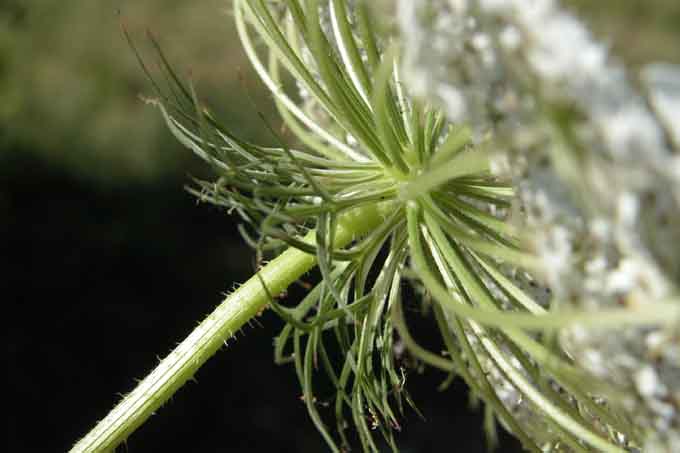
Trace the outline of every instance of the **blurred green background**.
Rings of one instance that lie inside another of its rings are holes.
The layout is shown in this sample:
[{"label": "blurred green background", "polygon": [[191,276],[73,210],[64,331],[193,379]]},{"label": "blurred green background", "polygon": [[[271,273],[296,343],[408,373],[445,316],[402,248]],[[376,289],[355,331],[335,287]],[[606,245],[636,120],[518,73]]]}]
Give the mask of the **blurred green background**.
[{"label": "blurred green background", "polygon": [[[138,96],[153,94],[130,48],[122,36],[119,21],[127,27],[153,70],[156,56],[148,45],[146,30],[153,32],[181,73],[193,78],[200,96],[240,135],[254,139],[260,130],[255,109],[271,109],[241,52],[228,9],[228,2],[213,0],[199,3],[173,0],[122,1],[108,2],[74,0],[63,2],[37,0],[11,1],[0,8],[0,122],[3,132],[2,153],[29,153],[80,178],[107,184],[148,181],[164,178],[183,178],[189,169],[196,170],[195,160],[179,146],[166,130],[157,111],[142,102]],[[247,89],[257,101],[257,107],[251,104],[243,93]],[[239,83],[239,74],[248,82]]]},{"label": "blurred green background", "polygon": [[[9,381],[8,451],[64,451],[118,400],[117,393],[126,391],[154,365],[156,355],[163,355],[221,300],[221,294],[250,275],[252,255],[237,235],[234,221],[217,208],[200,206],[181,188],[193,176],[209,175],[205,165],[179,146],[166,129],[157,111],[138,97],[153,94],[119,29],[122,20],[149,61],[154,59],[144,33],[148,29],[154,33],[181,74],[192,74],[199,95],[236,134],[253,140],[270,141],[257,116],[259,110],[276,123],[271,103],[243,56],[230,18],[228,1],[124,0],[109,2],[86,0],[4,0],[0,7],[0,262],[5,271],[0,281],[8,339],[5,343]],[[325,449],[301,404],[293,370],[276,367],[271,360],[271,337],[282,324],[268,313],[225,353],[218,354],[196,377],[201,384],[179,392],[171,403],[129,440],[128,451],[258,451],[319,451]],[[589,21],[598,36],[610,44],[614,52],[636,66],[659,60],[680,63],[680,2],[674,0],[569,0],[569,4]],[[443,376],[430,372],[409,376],[411,393],[427,419],[426,423],[409,413],[401,439],[405,451],[436,451],[455,434],[457,447],[466,452],[485,451],[479,411],[469,412],[464,387],[459,383],[442,395],[433,391]],[[506,438],[501,452],[515,451],[516,445]]]}]

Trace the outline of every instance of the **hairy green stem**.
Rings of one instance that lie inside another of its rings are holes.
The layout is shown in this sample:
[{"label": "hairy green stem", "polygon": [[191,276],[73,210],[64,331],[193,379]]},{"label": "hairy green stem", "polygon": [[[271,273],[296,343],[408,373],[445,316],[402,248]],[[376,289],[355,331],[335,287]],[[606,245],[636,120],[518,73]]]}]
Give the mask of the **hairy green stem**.
[{"label": "hairy green stem", "polygon": [[[269,298],[263,286],[263,281],[271,295],[279,294],[316,264],[316,256],[292,248],[287,250],[262,268],[259,273],[262,280],[255,275],[232,293],[171,352],[154,370],[81,440],[72,448],[71,453],[87,453],[111,451],[125,440],[187,381],[191,379],[197,371],[229,338],[268,304]],[[341,247],[378,226],[393,206],[392,202],[358,208],[343,214],[337,228],[334,243]],[[312,232],[306,236],[305,241],[312,243],[316,233]]]}]

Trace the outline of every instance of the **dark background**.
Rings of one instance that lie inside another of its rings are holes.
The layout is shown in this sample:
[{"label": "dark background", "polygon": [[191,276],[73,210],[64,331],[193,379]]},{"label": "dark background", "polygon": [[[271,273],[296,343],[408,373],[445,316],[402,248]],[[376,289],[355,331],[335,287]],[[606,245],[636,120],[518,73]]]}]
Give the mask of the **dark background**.
[{"label": "dark background", "polygon": [[[192,175],[205,176],[207,170],[169,137],[155,111],[138,100],[138,94],[150,92],[120,34],[118,13],[144,47],[143,30],[151,27],[179,66],[196,77],[200,95],[242,136],[261,141],[257,110],[275,120],[267,95],[261,91],[240,52],[223,2],[137,1],[101,2],[80,0],[62,2],[5,0],[0,7],[0,258],[2,298],[7,328],[6,352],[7,452],[65,451],[127,392],[222,299],[222,294],[251,275],[252,254],[237,234],[235,221],[215,207],[200,204],[182,189]],[[128,440],[127,451],[323,451],[327,450],[308,418],[292,367],[273,364],[272,341],[282,322],[267,313],[207,363],[195,378]],[[408,388],[427,421],[407,411],[399,440],[404,452],[456,451],[486,452],[480,412],[469,409],[466,388],[458,381],[442,394],[435,389],[445,376],[435,371],[409,373]],[[680,9],[672,0],[587,2],[572,0],[634,65],[659,58],[679,62],[677,44]],[[429,322],[414,320],[422,342],[433,341]],[[518,451],[515,441],[504,434],[498,452]],[[250,91],[257,104],[245,100],[244,89]]]}]

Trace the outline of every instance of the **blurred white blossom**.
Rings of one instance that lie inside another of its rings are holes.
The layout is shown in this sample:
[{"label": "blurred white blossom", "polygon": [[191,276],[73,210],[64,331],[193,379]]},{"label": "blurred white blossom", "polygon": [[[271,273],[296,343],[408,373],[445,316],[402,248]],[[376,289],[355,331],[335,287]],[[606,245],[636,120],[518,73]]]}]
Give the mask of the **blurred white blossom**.
[{"label": "blurred white blossom", "polygon": [[[551,0],[399,0],[397,17],[403,41],[403,77],[415,94],[442,104],[452,121],[463,121],[475,128],[478,136],[492,130],[500,155],[494,169],[514,179],[518,200],[512,217],[526,232],[527,244],[543,262],[541,280],[554,292],[555,300],[577,309],[598,310],[615,307],[636,307],[677,297],[680,280],[680,88],[680,68],[666,64],[654,64],[643,69],[637,78],[609,52],[607,46],[595,40],[581,21]],[[680,327],[675,328],[627,327],[612,332],[574,327],[561,332],[562,347],[581,367],[613,384],[626,397],[612,402],[623,406],[637,424],[648,432],[644,452],[680,452]]]}]

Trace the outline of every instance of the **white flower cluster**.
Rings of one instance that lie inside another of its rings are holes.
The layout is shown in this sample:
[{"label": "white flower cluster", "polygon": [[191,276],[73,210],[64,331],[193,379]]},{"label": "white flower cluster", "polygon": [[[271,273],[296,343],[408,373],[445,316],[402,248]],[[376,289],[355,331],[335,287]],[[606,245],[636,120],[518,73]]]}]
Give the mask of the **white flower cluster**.
[{"label": "white flower cluster", "polygon": [[[543,262],[542,280],[553,290],[555,300],[576,309],[596,311],[616,307],[638,308],[651,302],[677,300],[680,284],[680,114],[680,68],[665,64],[653,64],[631,79],[624,66],[609,55],[606,46],[594,40],[582,23],[551,0],[399,0],[397,17],[404,45],[403,64],[404,79],[413,93],[441,103],[452,121],[465,121],[480,134],[492,131],[500,151],[495,168],[513,177],[519,199],[513,216],[526,232],[529,246]],[[674,327],[629,327],[605,331],[590,328],[571,328],[562,333],[562,346],[578,365],[620,389],[625,396],[618,402],[647,434],[644,452],[680,451],[680,322]]]},{"label": "white flower cluster", "polygon": [[[493,387],[498,397],[520,427],[544,452],[557,453],[571,453],[579,450],[563,440],[558,426],[546,416],[539,407],[524,398],[522,394],[505,376],[490,357],[486,354],[481,346],[474,345],[476,354],[481,365],[486,370],[486,378]],[[607,436],[609,428],[594,415],[590,413],[584,408],[579,408],[583,417],[600,435]],[[545,391],[555,394],[565,395],[566,391],[554,382],[544,381],[543,386],[551,387]],[[633,451],[629,446],[628,439],[623,435],[619,435],[612,439],[618,447]],[[511,365],[528,377],[529,373],[516,358],[511,358]],[[501,417],[499,421],[503,424],[505,428],[512,432],[512,427]],[[571,399],[570,404],[577,405],[576,401]],[[600,400],[598,404],[605,405],[604,401]]]}]

